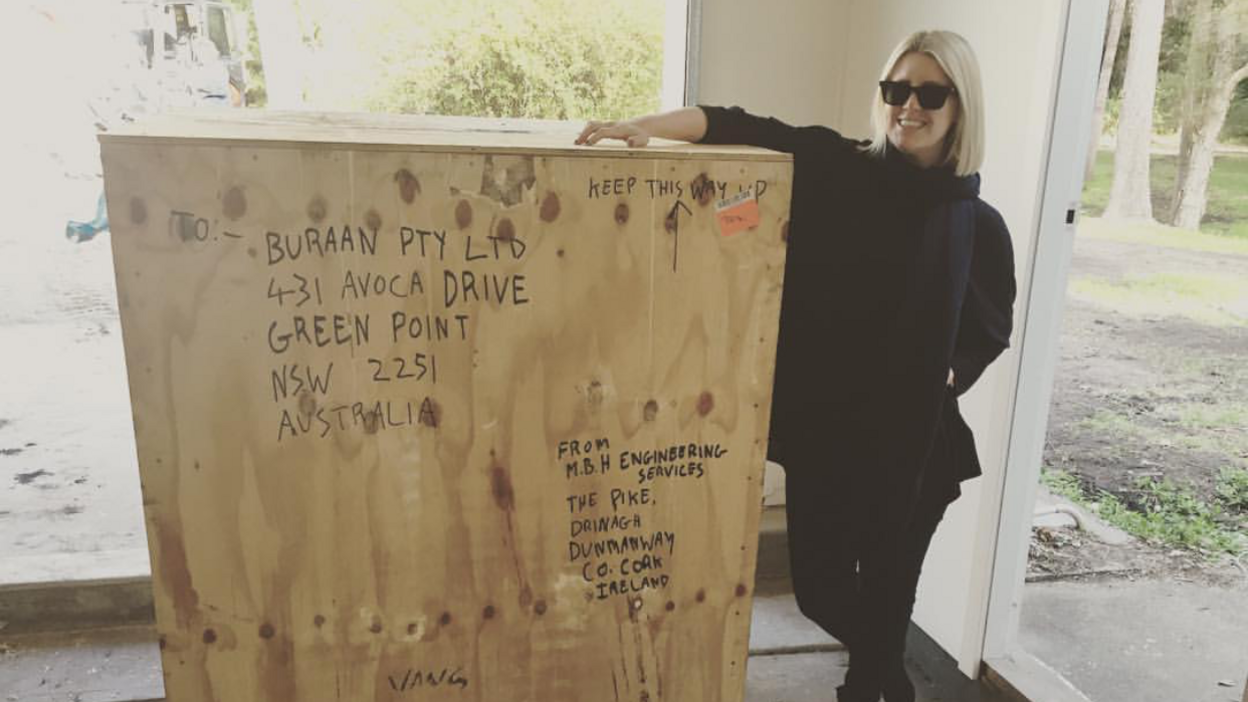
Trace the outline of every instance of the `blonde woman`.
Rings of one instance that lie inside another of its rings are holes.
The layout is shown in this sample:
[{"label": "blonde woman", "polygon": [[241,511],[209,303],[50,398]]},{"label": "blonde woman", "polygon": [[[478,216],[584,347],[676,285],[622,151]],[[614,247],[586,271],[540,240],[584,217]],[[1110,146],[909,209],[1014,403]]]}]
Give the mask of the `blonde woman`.
[{"label": "blonde woman", "polygon": [[979,66],[968,42],[950,31],[917,32],[901,42],[886,62],[872,107],[873,136],[858,142],[825,127],[795,127],[734,108],[693,107],[622,122],[590,122],[576,141],[587,144],[614,138],[640,148],[651,136],[695,142],[755,145],[794,154],[794,179],[769,452],[786,470],[791,567],[795,592],[801,611],[849,648],[850,666],[838,693],[839,702],[913,702],[916,692],[904,667],[905,640],[921,567],[933,534],[948,505],[960,495],[960,482],[981,474],[973,437],[958,411],[957,400],[1008,345],[1015,293],[1014,264],[1009,232],[997,211],[978,197],[984,146],[984,117]]}]

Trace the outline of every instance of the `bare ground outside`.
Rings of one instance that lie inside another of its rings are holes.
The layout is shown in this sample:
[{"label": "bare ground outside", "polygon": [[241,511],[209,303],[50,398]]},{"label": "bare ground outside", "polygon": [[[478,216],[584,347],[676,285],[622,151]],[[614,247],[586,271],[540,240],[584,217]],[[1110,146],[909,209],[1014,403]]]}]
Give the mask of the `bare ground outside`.
[{"label": "bare ground outside", "polygon": [[[1041,529],[1034,534],[1028,573],[1033,580],[1099,572],[1134,577],[1166,577],[1248,589],[1248,577],[1241,562],[1248,537],[1248,514],[1225,498],[1229,478],[1248,467],[1248,248],[1235,239],[1088,219],[1082,224],[1076,240],[1044,459],[1045,470],[1069,478],[1095,510],[1108,498],[1140,514],[1158,513],[1157,486],[1171,486],[1208,508],[1210,527],[1230,536],[1229,548],[1217,548],[1193,535],[1186,544],[1180,538],[1146,537],[1118,547],[1102,543],[1077,532]],[[1204,528],[1188,518],[1186,525],[1177,513],[1175,529]]]}]

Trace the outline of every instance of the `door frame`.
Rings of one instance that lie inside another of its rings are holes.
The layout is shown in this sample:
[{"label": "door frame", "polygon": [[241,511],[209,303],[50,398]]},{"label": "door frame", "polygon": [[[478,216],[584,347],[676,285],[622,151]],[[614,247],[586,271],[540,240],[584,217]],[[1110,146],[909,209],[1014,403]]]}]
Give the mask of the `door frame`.
[{"label": "door frame", "polygon": [[1018,651],[1017,639],[1035,501],[1037,493],[1062,325],[1068,273],[1084,177],[1086,149],[1091,147],[1091,121],[1110,0],[1064,0],[1059,65],[1053,90],[1044,171],[1039,187],[1036,232],[1030,254],[1030,283],[1025,304],[1024,326],[1020,338],[1020,355],[996,531],[996,546],[992,564],[981,658],[991,666],[993,659],[1003,659]]}]

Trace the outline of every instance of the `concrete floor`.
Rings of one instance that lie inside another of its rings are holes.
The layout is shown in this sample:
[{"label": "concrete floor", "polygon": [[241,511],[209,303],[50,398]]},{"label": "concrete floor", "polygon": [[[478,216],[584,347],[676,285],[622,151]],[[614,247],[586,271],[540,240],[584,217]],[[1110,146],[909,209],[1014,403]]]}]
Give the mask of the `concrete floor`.
[{"label": "concrete floor", "polygon": [[[160,700],[164,698],[158,647],[149,626],[17,637],[0,643],[0,689],[4,702],[124,702],[132,700]],[[791,595],[781,594],[756,597],[746,699],[750,702],[828,702],[834,698],[834,689],[843,679],[848,657],[836,642],[799,615]],[[911,632],[909,669],[919,691],[919,702],[1004,702],[1004,698],[963,677],[952,662],[916,629]]]},{"label": "concrete floor", "polygon": [[1028,583],[1025,590],[1019,643],[1024,649],[1051,666],[1096,702],[1242,702],[1248,675],[1248,589],[1221,589],[1192,583],[1116,580],[1097,582]]},{"label": "concrete floor", "polygon": [[[102,182],[96,177],[70,178],[24,149],[13,149],[24,176],[15,197],[23,206],[12,211],[14,220],[0,230],[0,428],[0,585],[146,574],[148,567],[135,448],[108,233],[81,245],[67,241],[63,234],[67,218],[91,219]],[[90,567],[83,574],[83,564],[98,562],[104,572]]]},{"label": "concrete floor", "polygon": [[0,689],[4,702],[118,702],[164,699],[164,693],[158,647],[153,630],[148,627],[125,628],[24,636],[0,643]]}]

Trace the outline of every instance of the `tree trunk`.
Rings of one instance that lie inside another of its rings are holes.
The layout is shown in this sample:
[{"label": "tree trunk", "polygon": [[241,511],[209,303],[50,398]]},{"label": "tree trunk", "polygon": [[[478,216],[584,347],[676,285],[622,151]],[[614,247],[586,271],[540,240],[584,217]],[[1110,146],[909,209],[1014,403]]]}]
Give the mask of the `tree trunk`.
[{"label": "tree trunk", "polygon": [[[1190,149],[1183,186],[1176,196],[1172,224],[1177,227],[1194,230],[1198,229],[1206,209],[1209,178],[1213,165],[1218,136],[1223,126],[1238,83],[1248,77],[1248,65],[1244,65],[1224,80],[1204,106],[1202,123]],[[1224,60],[1229,64],[1235,42],[1231,41],[1219,49],[1219,64]]]},{"label": "tree trunk", "polygon": [[1126,0],[1112,0],[1108,22],[1092,122],[1091,141],[1085,169],[1085,181],[1092,177],[1098,151],[1098,146],[1103,127],[1105,110],[1126,8]]},{"label": "tree trunk", "polygon": [[1123,89],[1123,101],[1118,125],[1113,182],[1105,217],[1152,219],[1149,160],[1160,46],[1164,13],[1164,0],[1134,0],[1132,7],[1132,26],[1126,73]]},{"label": "tree trunk", "polygon": [[1201,140],[1206,118],[1205,108],[1215,87],[1215,76],[1212,71],[1212,57],[1216,50],[1217,35],[1214,29],[1213,0],[1195,0],[1192,7],[1189,39],[1187,43],[1181,107],[1179,151],[1176,163],[1176,177],[1168,210],[1163,217],[1164,221],[1172,224],[1176,221],[1181,195],[1187,187],[1187,181],[1194,143]]},{"label": "tree trunk", "polygon": [[1206,208],[1209,177],[1213,166],[1218,136],[1223,126],[1238,84],[1248,76],[1248,64],[1236,69],[1235,64],[1241,41],[1241,15],[1248,11],[1248,0],[1234,0],[1215,13],[1209,0],[1199,0],[1195,13],[1185,81],[1183,117],[1177,175],[1172,204],[1167,220],[1175,226],[1193,230],[1198,229]]}]

